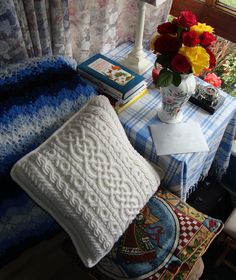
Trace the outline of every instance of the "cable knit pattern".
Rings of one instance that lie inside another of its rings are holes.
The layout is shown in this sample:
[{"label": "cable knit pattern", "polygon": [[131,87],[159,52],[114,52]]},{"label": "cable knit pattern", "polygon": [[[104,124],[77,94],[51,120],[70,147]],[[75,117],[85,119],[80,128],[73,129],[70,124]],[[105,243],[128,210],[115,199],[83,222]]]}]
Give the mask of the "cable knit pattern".
[{"label": "cable knit pattern", "polygon": [[13,168],[11,174],[14,180],[34,199],[43,207],[61,224],[71,237],[79,255],[86,266],[92,267],[109,252],[115,243],[158,187],[160,183],[159,176],[149,163],[136,152],[131,145],[117,116],[106,97],[102,96],[95,96],[89,102],[46,141],[39,147],[16,163]]}]

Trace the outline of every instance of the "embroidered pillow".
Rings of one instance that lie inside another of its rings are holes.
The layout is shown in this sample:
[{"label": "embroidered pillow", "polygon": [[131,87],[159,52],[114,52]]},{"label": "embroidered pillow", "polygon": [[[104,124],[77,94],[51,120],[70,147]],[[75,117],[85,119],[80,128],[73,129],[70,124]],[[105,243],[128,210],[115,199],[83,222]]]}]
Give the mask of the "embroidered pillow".
[{"label": "embroidered pillow", "polygon": [[130,143],[118,118],[107,98],[103,96],[95,96],[77,113],[58,130],[45,142],[35,150],[27,155],[15,164],[11,172],[12,178],[40,205],[48,211],[67,232],[70,236],[79,255],[86,266],[92,267],[111,250],[114,244],[123,233],[142,208],[157,189],[160,183],[160,178],[158,174],[148,162],[136,152]]},{"label": "embroidered pillow", "polygon": [[120,279],[159,280],[170,279],[174,280],[189,279],[199,279],[193,276],[192,271],[196,268],[196,264],[216,237],[223,229],[223,223],[219,220],[210,217],[198,211],[165,189],[160,187],[156,193],[151,198],[122,236],[106,257],[102,259],[96,267],[100,275],[104,279]]}]

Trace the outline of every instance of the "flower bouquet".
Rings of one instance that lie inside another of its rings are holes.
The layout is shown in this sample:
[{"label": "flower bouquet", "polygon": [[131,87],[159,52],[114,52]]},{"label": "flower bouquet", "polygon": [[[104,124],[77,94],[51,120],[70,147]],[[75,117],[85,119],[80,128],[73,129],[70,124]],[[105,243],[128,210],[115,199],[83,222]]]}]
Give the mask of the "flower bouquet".
[{"label": "flower bouquet", "polygon": [[155,77],[155,82],[158,87],[165,87],[171,84],[178,86],[181,82],[181,74],[188,74],[192,73],[195,75],[199,75],[203,70],[215,67],[216,61],[215,57],[210,48],[217,39],[213,34],[214,29],[210,26],[203,23],[197,22],[196,16],[190,11],[182,11],[178,17],[173,19],[171,22],[167,22],[160,25],[157,28],[158,35],[154,37],[151,43],[151,48],[157,56],[155,64],[159,63],[162,68],[159,74]]}]

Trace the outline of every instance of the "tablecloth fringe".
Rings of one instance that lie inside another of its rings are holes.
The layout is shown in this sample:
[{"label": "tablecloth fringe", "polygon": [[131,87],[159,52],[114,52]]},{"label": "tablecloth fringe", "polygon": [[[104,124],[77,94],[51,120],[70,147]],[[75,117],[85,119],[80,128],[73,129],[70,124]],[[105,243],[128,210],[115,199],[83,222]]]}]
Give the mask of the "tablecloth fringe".
[{"label": "tablecloth fringe", "polygon": [[223,175],[227,173],[227,167],[223,167],[218,165],[216,161],[215,160],[212,164],[211,168],[209,172],[209,176],[212,177],[216,178],[218,181],[222,181],[221,180],[223,176]]}]

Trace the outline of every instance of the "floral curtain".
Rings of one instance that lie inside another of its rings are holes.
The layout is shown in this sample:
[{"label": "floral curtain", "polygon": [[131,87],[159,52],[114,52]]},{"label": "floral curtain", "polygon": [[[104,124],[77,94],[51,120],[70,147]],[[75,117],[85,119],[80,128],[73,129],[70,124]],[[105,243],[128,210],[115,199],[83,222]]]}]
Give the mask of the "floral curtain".
[{"label": "floral curtain", "polygon": [[[73,57],[79,62],[85,59],[90,55],[99,52],[107,51],[115,47],[121,43],[129,40],[133,41],[137,19],[137,0],[0,0],[0,67],[5,64],[18,62],[31,57],[58,54]],[[151,36],[155,31],[157,25],[165,21],[171,6],[173,0],[161,0],[157,7],[147,4],[145,29],[144,34],[144,46],[149,41]]]}]

